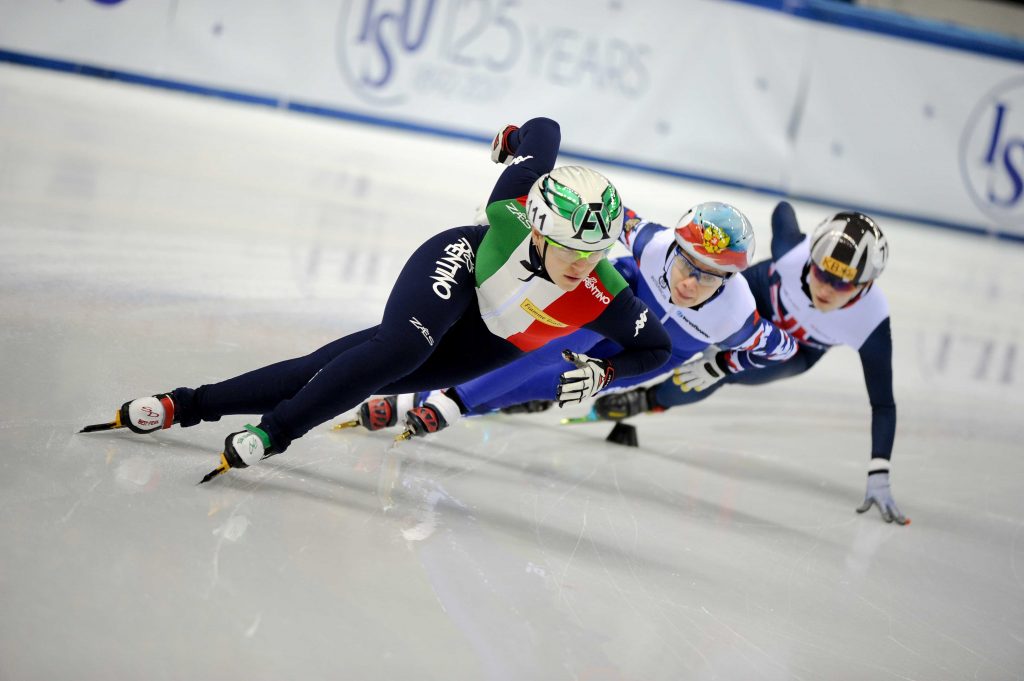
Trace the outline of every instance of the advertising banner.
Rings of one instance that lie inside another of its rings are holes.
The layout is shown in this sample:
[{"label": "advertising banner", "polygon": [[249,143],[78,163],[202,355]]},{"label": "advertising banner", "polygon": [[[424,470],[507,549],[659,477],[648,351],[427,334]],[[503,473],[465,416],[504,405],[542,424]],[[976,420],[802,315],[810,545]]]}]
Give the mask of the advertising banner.
[{"label": "advertising banner", "polygon": [[764,7],[716,0],[613,0],[609,2],[516,0],[85,0],[43,4],[0,0],[0,51],[25,54],[255,98],[284,107],[484,139],[505,123],[545,114],[561,122],[565,151],[578,155],[967,228],[1024,236],[1024,68],[1020,62],[803,19]]}]

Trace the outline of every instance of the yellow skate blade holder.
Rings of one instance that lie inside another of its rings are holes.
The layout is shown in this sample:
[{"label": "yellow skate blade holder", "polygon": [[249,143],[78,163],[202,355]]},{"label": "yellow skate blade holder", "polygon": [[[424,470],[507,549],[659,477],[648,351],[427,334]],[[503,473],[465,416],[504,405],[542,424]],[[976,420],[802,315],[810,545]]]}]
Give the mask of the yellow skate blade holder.
[{"label": "yellow skate blade holder", "polygon": [[413,431],[408,429],[407,429],[395,437],[393,441],[398,442],[410,440],[413,436]]},{"label": "yellow skate blade holder", "polygon": [[361,425],[358,419],[351,420],[338,423],[332,426],[332,430],[340,430],[344,429],[357,427]]},{"label": "yellow skate blade holder", "polygon": [[230,466],[227,461],[225,454],[222,451],[220,464],[203,478],[198,484],[203,484],[224,473],[230,469]]}]

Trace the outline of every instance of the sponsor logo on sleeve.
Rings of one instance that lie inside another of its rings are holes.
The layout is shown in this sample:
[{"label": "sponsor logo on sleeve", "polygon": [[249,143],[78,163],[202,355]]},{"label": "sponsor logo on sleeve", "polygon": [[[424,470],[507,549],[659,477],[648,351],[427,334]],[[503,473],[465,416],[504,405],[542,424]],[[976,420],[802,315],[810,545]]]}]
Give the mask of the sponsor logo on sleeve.
[{"label": "sponsor logo on sleeve", "polygon": [[639,332],[646,326],[648,310],[644,309],[635,323],[635,328],[634,337],[638,337]]},{"label": "sponsor logo on sleeve", "polygon": [[429,329],[422,324],[416,317],[412,317],[409,321],[414,327],[418,329],[431,347],[434,345],[434,340],[431,335]]}]

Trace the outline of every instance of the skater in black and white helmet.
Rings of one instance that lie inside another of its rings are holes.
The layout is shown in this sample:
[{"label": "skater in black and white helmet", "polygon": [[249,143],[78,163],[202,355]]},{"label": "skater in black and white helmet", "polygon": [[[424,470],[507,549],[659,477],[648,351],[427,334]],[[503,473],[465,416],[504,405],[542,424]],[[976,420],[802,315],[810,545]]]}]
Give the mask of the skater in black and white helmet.
[{"label": "skater in black and white helmet", "polygon": [[724,351],[711,348],[701,356],[682,365],[671,378],[655,386],[599,397],[595,412],[623,417],[646,411],[658,412],[705,399],[726,384],[761,385],[808,371],[832,345],[846,345],[858,350],[872,410],[871,429],[871,449],[865,498],[858,512],[864,512],[876,504],[886,522],[909,523],[893,499],[889,477],[896,424],[896,412],[892,384],[892,346],[888,302],[875,282],[885,268],[889,255],[888,241],[875,221],[862,213],[850,211],[837,213],[822,221],[810,237],[801,233],[792,205],[781,201],[772,213],[772,260],[760,262],[742,273],[756,299],[758,312],[796,339],[800,347],[793,357],[775,365],[735,374],[721,371]]},{"label": "skater in black and white helmet", "polygon": [[[578,401],[591,396],[615,379],[656,369],[669,359],[670,340],[658,320],[647,320],[647,310],[604,256],[622,231],[624,210],[616,189],[600,172],[577,166],[553,168],[560,141],[559,125],[548,118],[535,118],[521,126],[505,126],[492,142],[492,159],[506,165],[486,205],[490,225],[458,227],[443,231],[423,243],[408,260],[391,291],[380,325],[345,336],[305,356],[270,365],[218,383],[177,390],[124,403],[113,422],[86,428],[92,430],[125,427],[142,434],[177,424],[190,426],[231,414],[262,414],[259,424],[227,436],[220,464],[206,479],[232,468],[244,468],[283,450],[310,429],[355,406],[371,394],[443,388],[475,377],[584,327],[616,341],[624,350],[613,357],[598,359],[571,353],[560,389],[561,399]],[[432,412],[407,423],[409,430],[435,428],[442,415]]]}]

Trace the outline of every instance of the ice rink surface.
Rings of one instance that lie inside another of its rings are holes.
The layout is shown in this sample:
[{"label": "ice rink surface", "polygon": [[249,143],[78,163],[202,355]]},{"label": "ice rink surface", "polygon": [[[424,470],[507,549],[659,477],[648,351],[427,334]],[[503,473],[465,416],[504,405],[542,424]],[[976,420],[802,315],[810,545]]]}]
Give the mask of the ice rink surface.
[{"label": "ice rink surface", "polygon": [[[197,487],[241,417],[151,435],[75,433],[84,424],[108,420],[124,400],[184,385],[194,386],[302,353],[377,322],[393,278],[412,249],[435,231],[469,221],[499,172],[483,146],[4,65],[0,67],[0,593],[0,679],[367,679],[648,681],[663,680],[1007,680],[1024,678],[1024,356],[1024,247],[1009,242],[882,219],[894,253],[880,284],[891,304],[898,425],[892,475],[895,498],[914,523],[902,528],[853,511],[862,499],[870,447],[870,412],[857,354],[837,348],[806,376],[763,387],[729,387],[700,405],[636,419],[641,446],[633,450],[604,442],[608,425],[558,426],[559,412],[466,419],[433,439],[392,445],[392,434],[316,429],[279,457]],[[761,258],[768,256],[773,197],[605,167],[631,208],[669,225],[691,205],[706,200],[732,201],[755,221]],[[828,206],[796,204],[805,232],[832,211]]]}]

